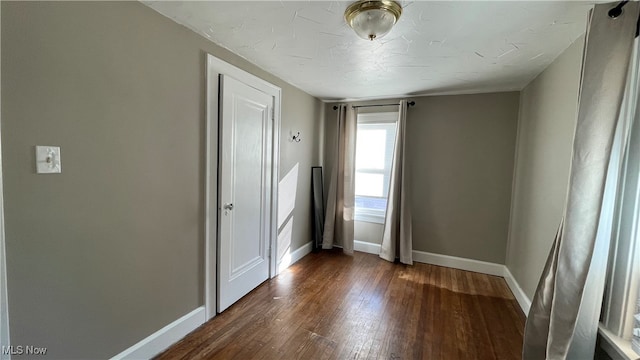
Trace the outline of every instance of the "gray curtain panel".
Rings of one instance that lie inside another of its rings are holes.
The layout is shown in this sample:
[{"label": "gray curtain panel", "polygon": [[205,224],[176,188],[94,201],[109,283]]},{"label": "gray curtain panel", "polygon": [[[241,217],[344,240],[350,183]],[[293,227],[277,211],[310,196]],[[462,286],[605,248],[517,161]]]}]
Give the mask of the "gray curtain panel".
[{"label": "gray curtain panel", "polygon": [[352,254],[354,246],[354,220],[355,198],[355,161],[357,118],[357,111],[351,105],[340,105],[338,109],[337,128],[334,149],[334,157],[329,186],[322,249],[329,249],[336,245],[341,245],[345,253]]},{"label": "gray curtain panel", "polygon": [[577,125],[575,133],[568,192],[564,217],[561,223],[535,294],[526,324],[522,359],[566,359],[573,340],[583,295],[583,291],[591,263],[602,206],[606,178],[616,126],[619,116],[636,29],[639,7],[637,2],[628,2],[622,15],[614,19],[607,15],[613,4],[597,4],[592,12],[587,31],[583,62]]},{"label": "gray curtain panel", "polygon": [[411,211],[409,201],[411,197],[408,183],[409,177],[405,159],[406,155],[405,148],[406,128],[407,100],[401,100],[399,107],[399,117],[397,125],[388,199],[387,204],[383,234],[380,253],[380,257],[388,261],[394,261],[398,257],[402,263],[412,265],[412,240]]}]

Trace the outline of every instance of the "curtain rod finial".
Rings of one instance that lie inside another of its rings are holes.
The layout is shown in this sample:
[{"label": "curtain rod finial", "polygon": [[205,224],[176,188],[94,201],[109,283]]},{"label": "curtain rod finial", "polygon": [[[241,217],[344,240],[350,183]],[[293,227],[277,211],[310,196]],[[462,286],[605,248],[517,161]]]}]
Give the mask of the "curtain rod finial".
[{"label": "curtain rod finial", "polygon": [[628,3],[628,0],[622,0],[618,5],[613,8],[610,9],[608,13],[608,16],[615,19],[621,15],[623,11],[623,7]]}]

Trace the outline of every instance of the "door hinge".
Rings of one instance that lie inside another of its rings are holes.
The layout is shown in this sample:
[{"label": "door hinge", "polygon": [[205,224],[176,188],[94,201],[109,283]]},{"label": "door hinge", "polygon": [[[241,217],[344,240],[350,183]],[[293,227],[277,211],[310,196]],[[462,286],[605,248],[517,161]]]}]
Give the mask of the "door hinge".
[{"label": "door hinge", "polygon": [[274,121],[275,115],[275,110],[273,106],[271,109],[271,120]]}]

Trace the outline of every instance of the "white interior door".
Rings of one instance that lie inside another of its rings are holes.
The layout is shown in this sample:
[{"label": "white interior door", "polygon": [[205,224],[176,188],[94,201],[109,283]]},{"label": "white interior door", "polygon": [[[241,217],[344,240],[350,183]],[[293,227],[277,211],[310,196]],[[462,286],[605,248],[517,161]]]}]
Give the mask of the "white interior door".
[{"label": "white interior door", "polygon": [[273,131],[272,112],[273,97],[226,75],[220,75],[220,122],[219,212],[218,291],[218,312],[221,312],[269,278],[269,254],[271,211],[271,177],[272,135]]}]

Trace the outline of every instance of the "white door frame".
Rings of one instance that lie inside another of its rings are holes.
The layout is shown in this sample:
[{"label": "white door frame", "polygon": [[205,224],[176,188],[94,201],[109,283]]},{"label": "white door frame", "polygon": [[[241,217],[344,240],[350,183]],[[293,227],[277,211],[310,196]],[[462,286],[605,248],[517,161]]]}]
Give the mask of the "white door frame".
[{"label": "white door frame", "polygon": [[279,169],[279,149],[281,106],[281,88],[276,86],[245,71],[219,59],[207,53],[206,116],[206,184],[205,195],[206,199],[205,212],[205,307],[207,320],[216,315],[217,248],[219,212],[218,195],[218,149],[219,101],[219,75],[223,74],[234,78],[273,97],[273,152],[271,162],[272,191],[271,198],[271,221],[269,235],[270,258],[269,263],[269,279],[277,276],[277,212]]}]

